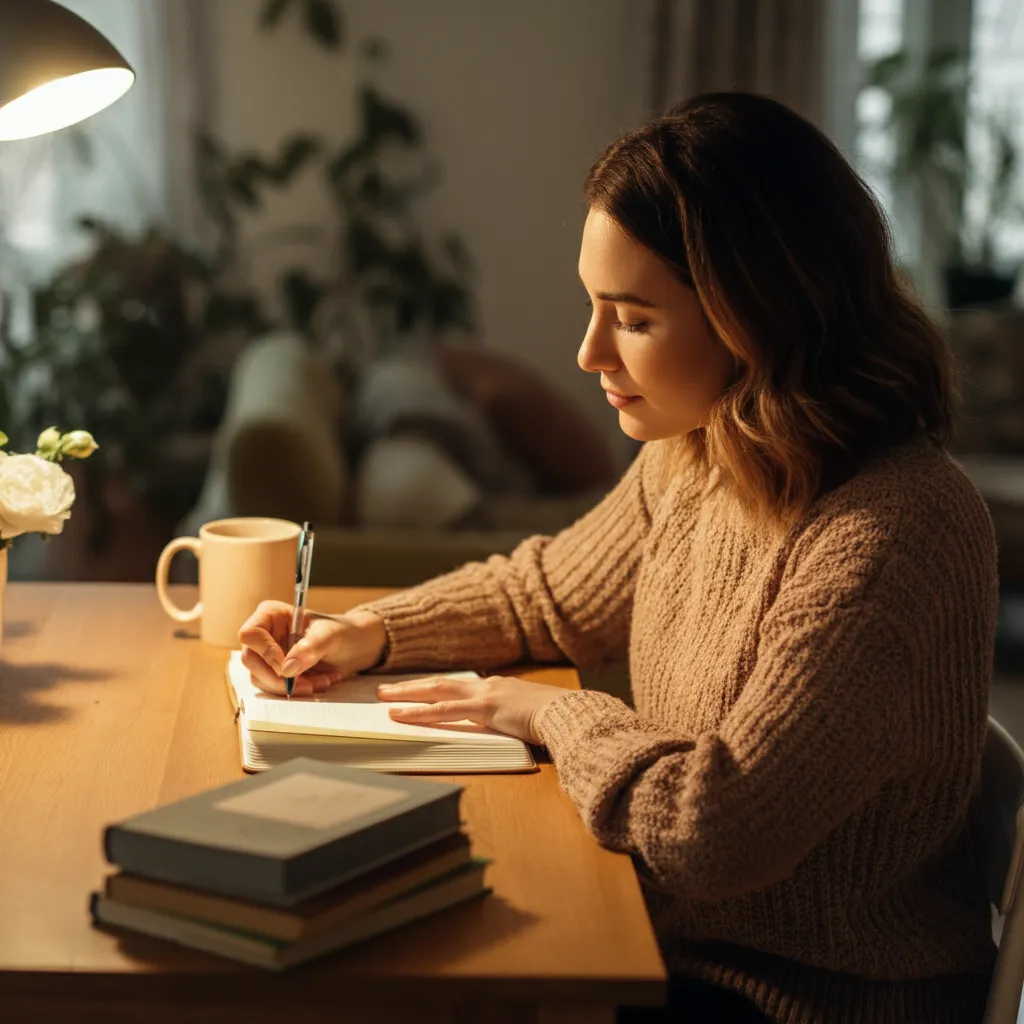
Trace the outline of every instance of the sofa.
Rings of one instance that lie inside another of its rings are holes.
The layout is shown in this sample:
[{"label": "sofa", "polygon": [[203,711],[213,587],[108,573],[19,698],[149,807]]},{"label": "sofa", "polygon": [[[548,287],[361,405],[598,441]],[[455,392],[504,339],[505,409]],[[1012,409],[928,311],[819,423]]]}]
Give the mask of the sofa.
[{"label": "sofa", "polygon": [[[474,478],[431,437],[422,422],[407,418],[364,447],[359,463],[353,468],[353,436],[361,428],[357,409],[316,351],[295,334],[281,332],[254,341],[234,366],[225,415],[213,443],[209,467],[199,500],[177,529],[177,534],[195,534],[203,523],[231,516],[270,516],[315,523],[317,537],[313,585],[407,586],[493,553],[509,553],[526,535],[557,532],[592,508],[610,488],[622,467],[614,467],[606,438],[551,394],[545,413],[562,421],[545,426],[531,410],[527,417],[535,436],[519,437],[518,463],[525,463],[531,442],[548,479],[543,491],[514,469],[505,488]],[[499,365],[471,376],[461,371],[477,366],[485,356],[470,354],[450,376],[459,387],[444,399],[459,410],[456,425],[475,440],[478,460],[493,468],[498,447],[516,449],[490,431],[487,413],[498,404],[488,375],[504,380],[524,369]],[[563,439],[576,430],[562,461],[573,486],[559,493],[551,487],[553,435]],[[572,450],[598,451],[589,473]],[[529,375],[519,390],[536,397],[542,385]],[[433,370],[425,363],[418,378],[423,391]],[[387,401],[370,392],[370,403],[376,410]],[[176,568],[176,579],[187,579],[188,565]]]}]

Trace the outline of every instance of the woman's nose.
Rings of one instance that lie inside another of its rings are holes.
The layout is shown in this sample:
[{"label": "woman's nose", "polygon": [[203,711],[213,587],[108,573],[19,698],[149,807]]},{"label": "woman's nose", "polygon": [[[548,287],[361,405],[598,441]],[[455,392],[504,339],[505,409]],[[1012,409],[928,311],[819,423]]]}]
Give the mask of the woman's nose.
[{"label": "woman's nose", "polygon": [[610,331],[600,328],[593,320],[578,351],[577,362],[581,369],[588,372],[605,372],[619,369],[620,362],[613,338]]}]

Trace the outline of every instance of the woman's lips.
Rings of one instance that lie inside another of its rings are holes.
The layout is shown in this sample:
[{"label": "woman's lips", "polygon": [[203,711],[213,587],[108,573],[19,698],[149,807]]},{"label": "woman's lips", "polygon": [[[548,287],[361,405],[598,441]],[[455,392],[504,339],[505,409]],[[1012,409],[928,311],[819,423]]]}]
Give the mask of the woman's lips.
[{"label": "woman's lips", "polygon": [[618,409],[624,408],[640,400],[640,396],[632,396],[624,395],[605,388],[607,399],[612,406]]}]

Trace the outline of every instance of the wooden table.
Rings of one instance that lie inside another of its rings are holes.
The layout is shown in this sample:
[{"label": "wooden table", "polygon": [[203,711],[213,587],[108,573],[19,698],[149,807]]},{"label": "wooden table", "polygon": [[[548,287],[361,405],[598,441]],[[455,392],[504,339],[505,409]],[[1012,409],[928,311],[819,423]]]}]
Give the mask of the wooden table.
[{"label": "wooden table", "polygon": [[[495,860],[488,874],[495,894],[279,976],[146,938],[93,929],[87,916],[87,897],[108,871],[99,845],[104,824],[242,777],[237,740],[222,676],[227,651],[205,645],[164,618],[151,586],[116,584],[15,584],[8,589],[0,683],[0,1022],[76,1021],[303,1022],[332,1020],[446,1022],[611,1022],[616,1005],[662,1001],[665,973],[629,858],[602,850],[587,833],[549,764],[533,775],[457,777],[466,788],[462,808],[476,851]],[[311,593],[311,607],[338,612],[381,591],[331,589]],[[547,668],[518,673],[564,686],[579,685],[573,670]]]}]

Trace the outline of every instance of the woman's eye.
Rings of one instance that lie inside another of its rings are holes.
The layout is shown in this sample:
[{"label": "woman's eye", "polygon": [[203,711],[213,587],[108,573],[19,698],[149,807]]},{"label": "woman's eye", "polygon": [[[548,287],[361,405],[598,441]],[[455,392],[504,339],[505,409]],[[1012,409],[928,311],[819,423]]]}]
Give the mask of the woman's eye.
[{"label": "woman's eye", "polygon": [[615,325],[615,329],[628,333],[641,333],[645,331],[648,325],[648,322],[626,323],[616,320]]},{"label": "woman's eye", "polygon": [[[616,318],[613,324],[614,329],[628,333],[641,333],[645,331],[649,325],[647,321],[632,323],[628,322],[624,322]],[[585,307],[592,310],[594,308],[592,302],[588,297],[584,302]]]}]

